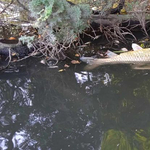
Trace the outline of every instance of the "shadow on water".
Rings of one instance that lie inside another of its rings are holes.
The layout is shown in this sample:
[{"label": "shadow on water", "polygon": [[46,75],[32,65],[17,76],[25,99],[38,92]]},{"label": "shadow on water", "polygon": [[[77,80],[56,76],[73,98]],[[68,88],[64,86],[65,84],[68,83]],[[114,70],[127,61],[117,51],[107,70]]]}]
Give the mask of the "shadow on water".
[{"label": "shadow on water", "polygon": [[83,71],[83,65],[70,67],[66,72],[60,72],[56,69],[50,69],[37,63],[36,60],[28,60],[23,62],[20,66],[16,68],[14,72],[4,72],[0,74],[0,145],[1,149],[18,150],[84,150],[134,150],[132,149],[143,150],[150,149],[150,145],[149,141],[150,137],[150,92],[150,71],[133,70],[127,65],[104,66],[90,72]]}]

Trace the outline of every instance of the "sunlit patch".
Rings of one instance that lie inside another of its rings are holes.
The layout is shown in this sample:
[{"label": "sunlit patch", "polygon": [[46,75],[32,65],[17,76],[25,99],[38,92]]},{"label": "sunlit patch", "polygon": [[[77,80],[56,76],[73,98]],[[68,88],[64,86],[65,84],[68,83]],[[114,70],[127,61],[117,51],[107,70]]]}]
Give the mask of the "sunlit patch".
[{"label": "sunlit patch", "polygon": [[75,77],[78,84],[80,84],[81,88],[82,86],[85,87],[85,93],[88,93],[86,94],[91,95],[97,91],[99,89],[95,89],[96,85],[101,84],[105,86],[108,86],[109,83],[111,83],[111,78],[109,74],[108,73],[100,74],[99,74],[95,76],[92,72],[82,71],[79,73],[75,72]]},{"label": "sunlit patch", "polygon": [[30,138],[30,134],[29,134],[24,130],[23,130],[19,132],[16,132],[12,139],[13,144],[14,148],[23,149],[27,149],[32,146],[36,144],[38,142]]},{"label": "sunlit patch", "polygon": [[3,137],[0,137],[0,150],[8,150],[7,143],[8,141],[9,140]]},{"label": "sunlit patch", "polygon": [[1,116],[0,119],[0,123],[4,126],[6,126],[10,124],[10,120],[5,116]]},{"label": "sunlit patch", "polygon": [[103,83],[106,85],[109,85],[107,84],[111,82],[111,79],[108,73],[105,73],[104,77],[106,78],[103,80]]},{"label": "sunlit patch", "polygon": [[13,84],[9,81],[11,80],[6,80],[7,84],[11,87],[13,87]]},{"label": "sunlit patch", "polygon": [[90,80],[91,82],[92,80],[92,78],[93,76],[91,72],[83,71],[82,71],[79,73],[75,72],[75,76],[77,83],[79,83],[81,85],[86,82]]},{"label": "sunlit patch", "polygon": [[29,121],[31,126],[33,126],[37,123],[41,124],[45,126],[50,127],[53,125],[53,121],[56,117],[56,115],[60,112],[57,110],[55,111],[50,115],[48,113],[46,116],[42,116],[44,115],[40,113],[31,113],[29,116]]},{"label": "sunlit patch", "polygon": [[[79,83],[81,85],[85,83],[86,82],[90,82],[88,81],[92,82],[96,83],[96,82],[101,80],[103,83],[103,84],[107,85],[109,85],[107,84],[111,82],[111,78],[109,74],[107,73],[103,74],[105,75],[100,75],[99,78],[95,79],[94,74],[93,76],[92,72],[81,71],[81,73],[79,73],[75,72],[75,76],[77,83]],[[86,86],[87,91],[88,89],[90,88]]]},{"label": "sunlit patch", "polygon": [[33,105],[32,100],[33,97],[34,99],[34,95],[29,95],[29,87],[19,87],[14,91],[13,100],[16,100],[21,99],[20,104],[20,106],[26,105],[27,106],[32,106]]}]

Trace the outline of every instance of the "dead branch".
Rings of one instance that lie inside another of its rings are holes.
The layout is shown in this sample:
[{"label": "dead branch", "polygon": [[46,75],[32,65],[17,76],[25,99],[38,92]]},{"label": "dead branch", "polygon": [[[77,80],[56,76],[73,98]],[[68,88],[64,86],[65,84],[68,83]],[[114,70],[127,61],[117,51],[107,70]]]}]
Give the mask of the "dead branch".
[{"label": "dead branch", "polygon": [[21,7],[25,10],[29,12],[30,12],[28,8],[25,6],[24,7],[24,3],[23,5],[19,0],[16,0],[20,7]]},{"label": "dead branch", "polygon": [[[143,17],[143,13],[142,11],[138,12],[140,11],[134,11],[136,12],[125,15],[121,15],[111,14],[107,16],[97,15],[92,15],[91,17],[90,24],[95,23],[99,25],[108,26],[112,26],[118,24],[120,24],[126,21],[127,23],[127,21],[129,22],[130,20],[130,24],[132,22],[138,22],[139,24],[139,20],[142,21],[142,20],[149,21],[150,19],[150,17],[148,13],[145,13],[145,17]],[[136,17],[140,14],[141,13],[140,17]],[[135,15],[136,14],[138,15]],[[143,25],[143,22],[142,23]]]},{"label": "dead branch", "polygon": [[0,12],[0,14],[4,13],[7,8],[12,4],[13,4],[14,0],[10,0],[12,1]]}]

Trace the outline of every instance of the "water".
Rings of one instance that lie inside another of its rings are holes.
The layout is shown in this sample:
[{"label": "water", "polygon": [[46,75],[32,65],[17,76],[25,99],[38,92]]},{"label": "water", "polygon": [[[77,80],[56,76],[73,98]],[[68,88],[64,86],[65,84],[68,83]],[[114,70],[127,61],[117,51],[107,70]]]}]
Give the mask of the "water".
[{"label": "water", "polygon": [[103,66],[93,71],[89,72],[83,71],[84,64],[72,66],[63,72],[58,72],[58,69],[51,69],[39,63],[38,60],[28,60],[23,62],[16,68],[0,74],[0,149],[4,150],[8,149],[9,150],[149,150],[150,148],[150,71],[146,70],[132,70],[129,65],[123,65]]}]

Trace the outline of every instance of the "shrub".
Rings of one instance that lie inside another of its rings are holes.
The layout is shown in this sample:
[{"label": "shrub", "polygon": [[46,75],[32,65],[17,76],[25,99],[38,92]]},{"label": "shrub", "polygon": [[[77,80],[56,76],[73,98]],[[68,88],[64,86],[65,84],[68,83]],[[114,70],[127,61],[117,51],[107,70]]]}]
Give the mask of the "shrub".
[{"label": "shrub", "polygon": [[74,41],[78,34],[80,34],[84,29],[88,27],[88,19],[91,15],[90,8],[88,4],[83,4],[73,5],[69,4],[66,0],[33,0],[29,3],[29,7],[32,13],[32,14],[36,19],[34,26],[39,29],[38,30],[38,34],[40,34],[41,38],[37,40],[38,45],[39,45],[38,49],[43,55],[48,56],[52,58],[58,59],[59,53],[61,53],[71,45]]}]

